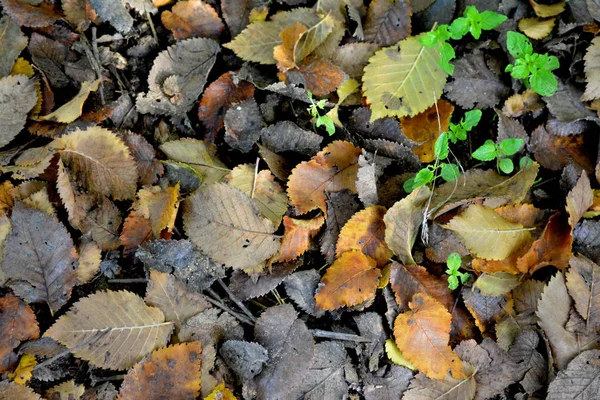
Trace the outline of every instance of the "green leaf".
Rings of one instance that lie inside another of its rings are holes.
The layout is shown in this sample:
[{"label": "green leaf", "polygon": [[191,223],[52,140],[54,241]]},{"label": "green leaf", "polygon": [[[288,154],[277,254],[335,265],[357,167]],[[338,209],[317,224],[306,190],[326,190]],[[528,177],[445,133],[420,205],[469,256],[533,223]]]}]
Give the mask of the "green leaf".
[{"label": "green leaf", "polygon": [[479,21],[480,21],[481,17],[479,12],[475,6],[471,5],[466,7],[463,15],[470,20],[474,22]]},{"label": "green leaf", "polygon": [[506,174],[508,174],[512,173],[514,169],[514,165],[511,159],[507,158],[504,158],[500,160],[499,165],[500,170]]},{"label": "green leaf", "polygon": [[555,94],[557,90],[557,81],[553,73],[547,70],[537,70],[530,78],[531,88],[537,93],[543,96],[551,96]]},{"label": "green leaf", "polygon": [[473,151],[472,157],[478,160],[483,161],[491,161],[497,157],[497,153],[496,146],[492,140],[488,139],[485,143],[474,152]]},{"label": "green leaf", "polygon": [[480,25],[483,30],[490,30],[495,28],[505,21],[507,18],[506,16],[490,11],[484,11],[480,14],[481,16],[481,20]]},{"label": "green leaf", "polygon": [[526,65],[515,65],[510,72],[512,77],[518,79],[522,79],[526,78],[530,74],[529,70]]},{"label": "green leaf", "polygon": [[504,155],[509,156],[516,154],[519,150],[524,144],[524,140],[520,138],[507,138],[502,140],[500,144],[500,149]]},{"label": "green leaf", "polygon": [[447,132],[443,132],[437,139],[434,145],[434,154],[438,159],[443,160],[447,158],[449,153],[448,135]]},{"label": "green leaf", "polygon": [[527,168],[533,164],[533,160],[529,157],[527,156],[525,156],[521,158],[519,162],[520,169],[522,169]]},{"label": "green leaf", "polygon": [[455,180],[460,176],[460,172],[458,166],[452,163],[448,164],[444,163],[441,166],[441,177],[447,182],[451,182]]},{"label": "green leaf", "polygon": [[326,116],[319,116],[316,121],[316,125],[317,127],[321,126],[325,126],[326,131],[328,132],[330,136],[334,134],[335,134],[335,127],[334,123],[332,119]]},{"label": "green leaf", "polygon": [[[465,113],[464,120],[462,123],[462,125],[466,131],[469,131],[478,124],[480,120],[482,115],[482,111],[480,110],[472,110]],[[465,139],[461,139],[466,140],[466,136]]]},{"label": "green leaf", "polygon": [[510,30],[507,34],[507,47],[511,55],[516,58],[520,58],[527,54],[532,54],[533,50],[531,43],[525,35]]},{"label": "green leaf", "polygon": [[459,271],[458,270],[462,264],[462,260],[459,254],[455,252],[452,252],[448,257],[446,263],[449,271],[453,273],[457,271]]},{"label": "green leaf", "polygon": [[414,179],[413,188],[416,188],[432,182],[434,178],[434,173],[431,169],[427,168],[424,168],[417,172],[417,173]]},{"label": "green leaf", "polygon": [[469,30],[473,37],[478,40],[480,38],[482,31],[482,30],[479,24],[478,23],[474,23],[473,25],[472,23]]},{"label": "green leaf", "polygon": [[403,188],[406,193],[410,193],[416,188],[414,185],[415,180],[414,178],[410,178],[403,183]]},{"label": "green leaf", "polygon": [[466,273],[459,273],[458,275],[460,278],[462,284],[466,284],[470,277],[470,274],[465,272]]},{"label": "green leaf", "polygon": [[450,61],[455,58],[455,52],[453,47],[447,42],[442,42],[441,45],[439,52],[440,52],[441,60],[442,62],[447,63]]},{"label": "green leaf", "polygon": [[458,278],[454,275],[450,275],[449,277],[448,275],[448,288],[452,290],[454,290],[458,288],[459,284]]},{"label": "green leaf", "polygon": [[363,86],[365,96],[372,109],[371,121],[388,116],[395,116],[400,117],[416,115],[434,104],[441,95],[448,75],[438,64],[441,58],[438,47],[424,47],[419,41],[420,36],[406,38],[393,46],[380,49],[370,58],[369,63],[364,69]]},{"label": "green leaf", "polygon": [[466,18],[461,17],[454,20],[451,24],[448,29],[452,39],[457,40],[461,39],[469,31],[470,25],[470,21]]},{"label": "green leaf", "polygon": [[423,46],[428,47],[432,47],[436,45],[439,41],[438,35],[437,35],[433,32],[427,32],[426,34],[421,37],[420,37],[419,41]]}]

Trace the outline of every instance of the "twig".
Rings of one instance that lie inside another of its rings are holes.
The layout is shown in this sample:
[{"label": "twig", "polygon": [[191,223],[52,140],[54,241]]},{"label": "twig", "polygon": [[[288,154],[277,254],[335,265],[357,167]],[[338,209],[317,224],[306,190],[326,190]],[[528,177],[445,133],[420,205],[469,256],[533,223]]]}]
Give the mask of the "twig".
[{"label": "twig", "polygon": [[256,319],[243,303],[243,302],[238,299],[230,290],[224,283],[221,279],[216,280],[230,298],[244,313],[251,321],[256,322]]},{"label": "twig", "polygon": [[152,20],[150,12],[147,9],[146,11],[146,16],[150,26],[151,31],[158,47],[159,43],[159,42],[156,30]]},{"label": "twig", "polygon": [[129,278],[127,279],[109,279],[108,282],[110,284],[118,284],[137,283],[147,283],[149,279],[145,278]]},{"label": "twig", "polygon": [[232,310],[222,302],[217,294],[211,289],[207,289],[206,292],[210,295],[206,297],[206,300],[215,306],[230,314],[236,318],[241,322],[250,325],[254,325],[254,322],[248,319],[244,316],[239,314]]},{"label": "twig", "polygon": [[254,198],[255,191],[256,187],[258,171],[260,159],[261,158],[257,157],[256,162],[253,180],[253,181],[251,196],[249,197]]},{"label": "twig", "polygon": [[312,329],[311,332],[314,337],[324,338],[328,339],[344,341],[350,341],[360,343],[369,343],[374,342],[370,339],[368,339],[358,335],[336,332],[328,331],[317,329]]},{"label": "twig", "polygon": [[104,106],[105,103],[103,82],[101,70],[101,64],[100,60],[98,47],[97,42],[97,31],[96,27],[92,27],[92,49],[97,65],[96,71],[97,77],[100,81],[100,94],[101,102]]}]

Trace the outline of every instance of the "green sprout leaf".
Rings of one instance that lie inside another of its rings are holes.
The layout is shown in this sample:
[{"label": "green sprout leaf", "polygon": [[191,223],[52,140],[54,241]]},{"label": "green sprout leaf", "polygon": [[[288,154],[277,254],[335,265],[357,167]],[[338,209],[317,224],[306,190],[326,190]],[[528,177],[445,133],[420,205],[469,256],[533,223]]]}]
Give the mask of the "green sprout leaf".
[{"label": "green sprout leaf", "polygon": [[334,134],[335,134],[335,126],[333,121],[330,117],[324,116],[318,116],[315,123],[317,127],[321,126],[325,126],[326,131],[328,132],[330,136]]},{"label": "green sprout leaf", "polygon": [[459,254],[455,252],[452,252],[448,257],[446,263],[448,268],[446,272],[447,273],[452,274],[458,271],[458,270],[462,264],[462,260]]},{"label": "green sprout leaf", "polygon": [[403,188],[406,193],[410,193],[417,187],[414,187],[414,184],[415,178],[410,178],[403,183]]},{"label": "green sprout leaf", "polygon": [[551,71],[543,69],[540,69],[530,76],[530,80],[531,86],[534,91],[539,94],[546,97],[551,96],[555,94],[557,90],[557,81],[555,77]]},{"label": "green sprout leaf", "polygon": [[435,155],[438,159],[443,160],[447,158],[449,153],[448,133],[447,132],[443,132],[438,138],[435,143],[434,146],[434,153]]},{"label": "green sprout leaf", "polygon": [[498,154],[495,143],[492,140],[488,139],[485,143],[474,152],[473,151],[472,157],[478,160],[483,161],[490,161],[496,159]]},{"label": "green sprout leaf", "polygon": [[429,168],[424,168],[417,172],[417,173],[414,179],[413,185],[413,189],[418,187],[423,186],[433,181],[434,179],[434,172]]},{"label": "green sprout leaf", "polygon": [[468,131],[469,131],[478,124],[480,120],[482,115],[482,111],[480,110],[472,110],[465,113],[464,120],[461,125]]},{"label": "green sprout leaf", "polygon": [[513,161],[509,158],[504,158],[499,161],[499,162],[498,166],[500,170],[506,174],[509,174],[513,172],[514,168]]},{"label": "green sprout leaf", "polygon": [[525,55],[532,54],[533,50],[531,43],[525,35],[510,30],[507,34],[507,47],[511,55],[515,58],[519,58]]},{"label": "green sprout leaf", "polygon": [[500,144],[500,148],[503,154],[509,156],[516,154],[519,150],[524,144],[524,140],[519,138],[507,138],[502,140]]},{"label": "green sprout leaf", "polygon": [[452,290],[458,289],[459,283],[458,279],[456,275],[452,275],[448,276],[448,288]]},{"label": "green sprout leaf", "polygon": [[470,21],[466,18],[462,17],[454,20],[449,27],[448,30],[452,39],[456,40],[460,40],[469,31],[470,25]]},{"label": "green sprout leaf", "polygon": [[448,278],[448,286],[451,290],[455,290],[459,285],[459,278],[461,283],[465,284],[468,280],[470,278],[470,274],[466,273],[462,273],[458,271],[462,264],[461,256],[455,252],[449,255],[446,263],[448,268],[445,272],[449,275]]},{"label": "green sprout leaf", "polygon": [[441,163],[441,177],[447,182],[451,182],[455,180],[460,176],[460,172],[458,167],[457,165],[452,163],[450,164],[443,163],[442,165]]},{"label": "green sprout leaf", "polygon": [[504,22],[508,18],[504,15],[500,14],[490,11],[484,11],[480,14],[481,18],[480,24],[482,29],[487,30],[491,30],[495,28]]},{"label": "green sprout leaf", "polygon": [[521,158],[519,162],[520,169],[522,169],[527,168],[533,164],[533,160],[529,157],[527,156],[525,156]]}]

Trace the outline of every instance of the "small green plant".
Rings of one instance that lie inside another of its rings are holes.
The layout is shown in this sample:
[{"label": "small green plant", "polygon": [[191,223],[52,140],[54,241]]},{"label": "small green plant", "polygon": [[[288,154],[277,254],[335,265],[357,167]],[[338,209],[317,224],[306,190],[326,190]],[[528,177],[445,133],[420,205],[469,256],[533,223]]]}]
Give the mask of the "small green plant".
[{"label": "small green plant", "polygon": [[509,174],[513,172],[514,168],[513,161],[507,157],[516,154],[524,144],[524,140],[519,138],[505,138],[498,145],[489,139],[472,154],[472,157],[481,161],[489,161],[496,160],[497,170]]},{"label": "small green plant", "polygon": [[466,112],[464,117],[458,124],[450,123],[448,131],[442,132],[436,141],[434,147],[435,162],[425,167],[418,171],[414,178],[408,179],[403,186],[405,191],[409,193],[418,187],[426,185],[440,177],[448,182],[456,180],[460,175],[459,166],[453,163],[442,162],[447,159],[450,153],[449,142],[455,144],[460,140],[466,140],[468,132],[472,130],[480,121],[482,113],[479,109]]},{"label": "small green plant", "polygon": [[313,124],[317,127],[324,126],[326,131],[328,132],[331,137],[335,132],[335,126],[333,121],[329,116],[321,115],[319,110],[324,110],[327,99],[322,99],[315,102],[313,98],[312,92],[308,91],[307,92],[308,97],[312,104],[306,109],[311,115]]},{"label": "small green plant", "polygon": [[450,25],[444,24],[429,32],[420,38],[420,42],[423,46],[430,47],[436,46],[439,42],[441,59],[439,64],[442,69],[449,74],[452,75],[454,71],[454,66],[448,62],[455,58],[455,52],[452,46],[448,42],[449,39],[460,40],[469,32],[477,40],[479,39],[483,30],[490,30],[495,28],[507,19],[506,16],[490,11],[484,11],[480,14],[475,6],[468,6],[465,10],[463,16],[454,20]]},{"label": "small green plant", "polygon": [[459,272],[459,268],[461,267],[462,263],[461,257],[458,253],[454,252],[449,255],[446,262],[447,268],[445,272],[449,275],[448,278],[448,285],[449,289],[454,290],[458,288],[460,279],[460,283],[464,284],[470,279],[470,274],[465,272]]},{"label": "small green plant", "polygon": [[522,79],[526,87],[532,89],[537,93],[543,96],[551,96],[555,94],[557,90],[557,80],[552,71],[560,67],[557,57],[544,54],[534,53],[532,45],[528,38],[524,35],[510,30],[507,34],[507,47],[509,52],[515,59],[514,64],[510,64],[506,67],[505,72],[509,72],[513,78]]}]

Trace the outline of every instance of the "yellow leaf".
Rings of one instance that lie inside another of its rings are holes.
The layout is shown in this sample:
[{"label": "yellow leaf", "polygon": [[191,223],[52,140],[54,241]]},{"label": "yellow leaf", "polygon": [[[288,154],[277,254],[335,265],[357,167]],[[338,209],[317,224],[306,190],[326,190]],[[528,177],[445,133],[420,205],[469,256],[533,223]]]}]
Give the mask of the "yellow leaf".
[{"label": "yellow leaf", "polygon": [[150,220],[153,232],[155,237],[160,237],[161,231],[166,228],[171,231],[175,221],[175,217],[179,208],[179,182],[173,187],[167,187],[163,189],[159,186],[155,186],[148,188],[141,189],[138,193],[138,201],[134,207],[139,215],[144,217]]},{"label": "yellow leaf", "polygon": [[47,121],[51,121],[63,123],[71,123],[81,116],[84,103],[87,99],[90,93],[98,90],[101,80],[99,79],[92,82],[82,82],[79,92],[74,98],[51,113],[47,115],[39,117],[40,120]]},{"label": "yellow leaf", "polygon": [[555,24],[555,18],[541,19],[543,18],[524,18],[519,21],[518,26],[521,31],[525,33],[526,36],[533,39],[541,39],[545,37],[550,34]]},{"label": "yellow leaf", "polygon": [[332,109],[327,112],[326,116],[330,117],[337,126],[341,127],[343,126],[339,119],[338,113],[340,105],[343,103],[346,98],[359,89],[360,83],[354,79],[348,79],[341,84],[337,89],[338,101]]},{"label": "yellow leaf", "polygon": [[236,398],[233,394],[229,389],[225,387],[224,383],[221,383],[211,392],[209,396],[205,397],[205,399],[203,400],[236,400]]},{"label": "yellow leaf", "polygon": [[37,361],[34,355],[24,354],[21,358],[17,367],[14,372],[8,374],[9,378],[13,379],[13,381],[23,386],[32,379],[32,372],[34,368],[37,364]]},{"label": "yellow leaf", "polygon": [[204,183],[214,183],[219,181],[231,171],[214,155],[215,150],[214,146],[208,146],[202,141],[190,138],[184,138],[179,140],[166,142],[160,146],[160,150],[164,152],[171,160],[187,164],[199,174],[202,178]]},{"label": "yellow leaf", "polygon": [[561,1],[561,2],[549,5],[545,4],[541,4],[533,0],[528,0],[537,16],[543,18],[552,17],[557,15],[563,12],[566,5],[565,1]]},{"label": "yellow leaf", "polygon": [[401,366],[414,370],[417,368],[407,360],[404,357],[393,340],[388,338],[385,343],[385,347],[386,353],[389,359],[394,363]]}]

